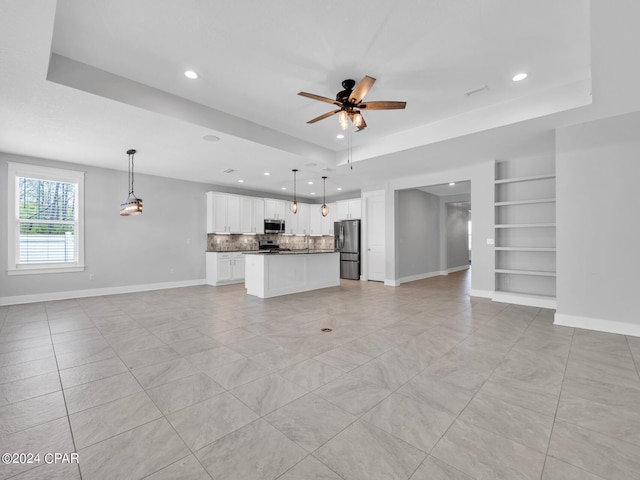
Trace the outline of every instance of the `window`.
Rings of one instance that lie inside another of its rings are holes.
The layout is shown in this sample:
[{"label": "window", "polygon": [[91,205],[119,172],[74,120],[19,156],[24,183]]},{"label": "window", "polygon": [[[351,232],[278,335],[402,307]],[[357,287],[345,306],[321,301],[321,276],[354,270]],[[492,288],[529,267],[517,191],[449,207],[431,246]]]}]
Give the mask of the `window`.
[{"label": "window", "polygon": [[68,272],[84,270],[83,220],[84,172],[65,170],[24,164],[8,163],[8,271],[9,275],[22,274]]}]

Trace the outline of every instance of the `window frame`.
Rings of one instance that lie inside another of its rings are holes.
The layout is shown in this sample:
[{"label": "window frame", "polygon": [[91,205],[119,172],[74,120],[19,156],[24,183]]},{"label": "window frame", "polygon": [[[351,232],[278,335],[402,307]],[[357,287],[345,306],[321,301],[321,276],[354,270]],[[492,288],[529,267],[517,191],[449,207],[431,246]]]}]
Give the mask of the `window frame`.
[{"label": "window frame", "polygon": [[[85,172],[47,167],[37,165],[8,162],[8,199],[7,203],[8,207],[7,224],[8,246],[7,253],[8,257],[7,270],[7,275],[39,274],[80,272],[85,270],[84,257],[84,186]],[[19,239],[20,227],[19,216],[18,177],[25,177],[40,180],[77,184],[76,205],[75,210],[76,214],[74,230],[76,257],[74,262],[19,264]]]}]

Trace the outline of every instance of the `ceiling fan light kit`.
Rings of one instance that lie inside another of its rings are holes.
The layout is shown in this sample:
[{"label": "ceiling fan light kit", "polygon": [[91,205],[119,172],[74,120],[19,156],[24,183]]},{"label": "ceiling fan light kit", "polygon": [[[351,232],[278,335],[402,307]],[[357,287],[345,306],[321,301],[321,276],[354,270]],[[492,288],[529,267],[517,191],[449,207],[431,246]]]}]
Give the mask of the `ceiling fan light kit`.
[{"label": "ceiling fan light kit", "polygon": [[309,125],[329,117],[338,114],[338,119],[341,130],[348,130],[349,120],[359,132],[367,126],[360,110],[385,110],[404,109],[406,106],[406,102],[394,101],[381,101],[363,102],[363,98],[369,91],[375,82],[375,78],[366,75],[358,84],[352,79],[347,79],[342,82],[343,90],[338,93],[335,100],[325,97],[305,92],[299,92],[298,95],[331,104],[336,105],[339,109],[321,115],[307,122]]}]

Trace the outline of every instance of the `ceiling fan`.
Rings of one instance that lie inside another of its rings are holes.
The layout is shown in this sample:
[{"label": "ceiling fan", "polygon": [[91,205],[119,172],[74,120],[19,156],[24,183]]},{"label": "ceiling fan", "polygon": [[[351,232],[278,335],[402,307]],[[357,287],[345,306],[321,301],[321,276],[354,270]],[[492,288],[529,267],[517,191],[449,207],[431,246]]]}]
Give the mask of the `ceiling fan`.
[{"label": "ceiling fan", "polygon": [[364,97],[375,83],[376,79],[366,75],[358,84],[352,79],[347,79],[342,82],[342,86],[344,90],[339,92],[336,96],[335,100],[325,97],[305,92],[299,92],[298,95],[338,106],[340,108],[317,117],[307,122],[309,125],[339,113],[339,123],[342,130],[347,130],[349,119],[359,131],[363,130],[367,125],[360,111],[367,110],[383,110],[404,109],[406,106],[406,102],[394,101],[379,101],[363,102]]}]

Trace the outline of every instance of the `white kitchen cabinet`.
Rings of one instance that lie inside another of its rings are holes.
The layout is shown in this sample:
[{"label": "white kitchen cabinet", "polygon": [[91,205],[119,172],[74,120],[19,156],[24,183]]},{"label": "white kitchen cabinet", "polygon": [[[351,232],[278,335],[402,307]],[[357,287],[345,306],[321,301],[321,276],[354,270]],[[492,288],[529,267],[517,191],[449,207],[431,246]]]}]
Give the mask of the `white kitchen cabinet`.
[{"label": "white kitchen cabinet", "polygon": [[243,283],[245,276],[245,261],[244,254],[240,252],[206,252],[206,284],[216,286],[228,284]]},{"label": "white kitchen cabinet", "polygon": [[335,203],[328,205],[329,211],[327,217],[321,217],[321,235],[334,235],[334,227],[333,225],[336,211],[336,207]]},{"label": "white kitchen cabinet", "polygon": [[265,203],[264,199],[258,198],[253,198],[253,228],[252,233],[260,234],[264,234],[265,207]]},{"label": "white kitchen cabinet", "polygon": [[239,196],[216,192],[207,192],[207,233],[242,233],[241,227],[240,198]]},{"label": "white kitchen cabinet", "polygon": [[321,205],[311,204],[309,210],[309,235],[322,235],[322,224]]},{"label": "white kitchen cabinet", "polygon": [[298,209],[296,214],[293,213],[290,208],[291,203],[287,202],[285,213],[285,233],[293,235],[306,235],[309,231],[309,204],[298,202]]},{"label": "white kitchen cabinet", "polygon": [[285,219],[285,200],[268,199],[264,199],[265,206],[264,219]]},{"label": "white kitchen cabinet", "polygon": [[254,205],[253,198],[249,197],[240,197],[240,233],[254,233]]},{"label": "white kitchen cabinet", "polygon": [[355,199],[350,199],[336,202],[336,214],[335,220],[337,221],[342,220],[361,219],[361,201],[360,197]]},{"label": "white kitchen cabinet", "polygon": [[310,219],[309,224],[309,235],[333,235],[332,209],[333,211],[332,205],[328,205],[329,212],[327,216],[323,217],[321,212],[322,204],[311,204],[309,210],[309,215]]},{"label": "white kitchen cabinet", "polygon": [[295,233],[299,235],[305,235],[309,234],[310,226],[310,209],[311,205],[303,203],[299,203],[299,206],[297,215],[297,228]]}]

